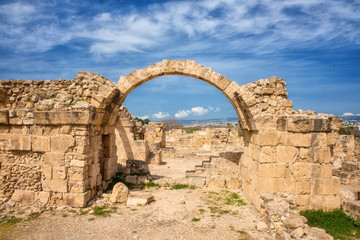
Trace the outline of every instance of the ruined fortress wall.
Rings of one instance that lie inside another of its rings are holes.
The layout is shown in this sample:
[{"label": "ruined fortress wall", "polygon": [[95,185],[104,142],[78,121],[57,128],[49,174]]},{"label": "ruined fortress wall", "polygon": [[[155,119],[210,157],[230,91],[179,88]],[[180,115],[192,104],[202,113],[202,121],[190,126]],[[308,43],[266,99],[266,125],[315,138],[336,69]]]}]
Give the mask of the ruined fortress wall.
[{"label": "ruined fortress wall", "polygon": [[10,198],[14,201],[34,201],[49,202],[53,204],[66,204],[83,207],[98,192],[104,189],[118,168],[117,131],[122,133],[119,112],[119,108],[126,97],[133,89],[145,82],[160,76],[175,74],[193,77],[209,83],[221,91],[232,104],[238,115],[241,127],[244,131],[244,153],[241,158],[239,169],[245,193],[257,208],[261,209],[263,193],[279,193],[288,194],[300,208],[319,208],[330,209],[339,207],[339,180],[331,176],[332,152],[341,120],[331,115],[316,115],[312,112],[293,111],[292,102],[288,101],[284,79],[273,77],[241,86],[212,70],[190,60],[165,60],[143,69],[134,71],[121,79],[116,85],[104,77],[93,73],[79,72],[73,81],[58,80],[52,81],[0,81],[0,160],[1,164],[0,173],[0,197],[4,202]]},{"label": "ruined fortress wall", "polygon": [[210,152],[212,154],[219,154],[220,151],[228,151],[241,152],[244,144],[241,136],[240,138],[237,128],[227,128],[224,127],[220,128],[205,128],[191,132],[192,133],[187,133],[185,129],[176,129],[170,130],[166,132],[166,147],[173,147],[177,149],[185,149],[192,150],[196,149]]}]

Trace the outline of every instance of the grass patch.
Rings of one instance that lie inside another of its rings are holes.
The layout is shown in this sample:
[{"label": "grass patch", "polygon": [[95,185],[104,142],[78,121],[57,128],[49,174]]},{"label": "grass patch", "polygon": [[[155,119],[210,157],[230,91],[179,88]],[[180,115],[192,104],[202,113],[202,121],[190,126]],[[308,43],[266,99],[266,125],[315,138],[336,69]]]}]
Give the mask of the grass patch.
[{"label": "grass patch", "polygon": [[111,215],[112,211],[110,210],[106,210],[105,208],[96,206],[93,209],[94,213],[93,211],[93,215],[97,216],[106,217]]},{"label": "grass patch", "polygon": [[64,213],[63,215],[62,213],[62,217],[64,217],[64,218],[69,216],[67,215],[69,214]]},{"label": "grass patch", "polygon": [[153,187],[157,188],[161,188],[161,186],[160,185],[153,182],[153,181],[149,181],[144,183],[144,188],[143,186],[144,189],[149,188],[155,188]]},{"label": "grass patch", "polygon": [[20,218],[16,218],[15,216],[11,216],[9,217],[5,216],[0,220],[0,224],[1,224],[7,227],[14,225],[22,221],[22,219]]},{"label": "grass patch", "polygon": [[199,209],[200,214],[201,213],[203,213],[207,210],[203,209]]},{"label": "grass patch", "polygon": [[80,210],[80,214],[79,212],[80,215],[85,215],[89,213],[90,212],[86,210],[84,211],[85,210]]},{"label": "grass patch", "polygon": [[201,218],[197,218],[195,216],[192,220],[193,222],[197,222],[201,220]]},{"label": "grass patch", "polygon": [[185,189],[189,187],[188,185],[184,184],[176,184],[171,187],[172,190]]},{"label": "grass patch", "polygon": [[27,220],[30,220],[38,218],[38,217],[42,214],[38,212],[34,212],[30,214]]},{"label": "grass patch", "polygon": [[317,227],[325,229],[327,233],[331,235],[336,239],[346,240],[349,239],[360,238],[360,222],[346,215],[342,210],[338,209],[332,211],[326,212],[322,210],[309,210],[301,211],[300,214],[304,216],[308,219],[308,225],[313,227]]}]

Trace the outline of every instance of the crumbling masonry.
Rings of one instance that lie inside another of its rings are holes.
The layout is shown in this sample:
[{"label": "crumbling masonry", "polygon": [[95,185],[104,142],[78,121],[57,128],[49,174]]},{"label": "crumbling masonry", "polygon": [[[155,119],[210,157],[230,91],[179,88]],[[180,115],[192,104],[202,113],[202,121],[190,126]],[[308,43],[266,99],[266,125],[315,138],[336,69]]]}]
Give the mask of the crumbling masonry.
[{"label": "crumbling masonry", "polygon": [[1,201],[9,200],[31,202],[38,201],[57,205],[64,204],[82,207],[100,191],[105,188],[118,169],[121,162],[122,147],[128,156],[138,154],[126,133],[126,124],[122,121],[120,108],[127,95],[138,86],[152,79],[166,75],[182,75],[199,79],[212,85],[221,91],[232,104],[239,118],[239,123],[244,132],[244,150],[238,166],[244,191],[256,207],[260,210],[262,203],[262,193],[286,193],[294,198],[296,206],[300,208],[319,208],[330,209],[339,207],[339,181],[332,177],[332,152],[341,120],[331,115],[316,115],[312,112],[299,113],[292,109],[293,103],[287,100],[288,96],[283,79],[274,77],[240,86],[235,82],[193,61],[187,60],[164,60],[121,77],[117,84],[97,74],[80,71],[74,80],[32,81],[14,80],[0,80],[0,175]]}]

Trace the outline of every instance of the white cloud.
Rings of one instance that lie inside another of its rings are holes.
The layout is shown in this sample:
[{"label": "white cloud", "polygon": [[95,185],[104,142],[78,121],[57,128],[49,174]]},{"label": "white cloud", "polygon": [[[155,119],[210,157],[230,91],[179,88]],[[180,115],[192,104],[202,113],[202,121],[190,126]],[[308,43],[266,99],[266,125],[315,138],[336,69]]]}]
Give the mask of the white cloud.
[{"label": "white cloud", "polygon": [[360,116],[360,114],[356,114],[356,116]]},{"label": "white cloud", "polygon": [[355,114],[348,112],[347,112],[342,115],[344,116],[355,116]]},{"label": "white cloud", "polygon": [[[245,51],[263,51],[267,49],[276,50],[296,43],[301,45],[312,44],[311,41],[318,40],[318,44],[325,43],[334,39],[340,39],[345,42],[360,43],[360,31],[358,27],[360,19],[358,12],[360,8],[359,4],[346,2],[321,0],[313,1],[250,1],[232,0],[172,1],[164,3],[149,4],[145,11],[134,9],[130,12],[100,12],[91,19],[86,15],[77,15],[76,7],[81,7],[75,4],[68,5],[58,5],[56,10],[60,10],[69,14],[54,14],[49,9],[49,2],[40,0],[33,4],[21,2],[0,5],[0,13],[5,17],[5,21],[0,24],[0,43],[20,51],[46,51],[58,45],[65,44],[71,40],[79,39],[89,44],[89,51],[95,55],[112,55],[121,52],[138,51],[145,51],[151,47],[174,43],[181,39],[189,39],[193,43],[203,43],[206,49],[212,48],[212,43],[227,40],[231,49],[236,48]],[[203,41],[210,38],[211,42]]]},{"label": "white cloud", "polygon": [[196,116],[201,116],[207,113],[208,113],[209,110],[202,107],[193,107],[191,110],[192,113]]},{"label": "white cloud", "polygon": [[166,113],[161,112],[153,114],[153,117],[158,119],[162,119],[168,117],[169,117],[169,113]]},{"label": "white cloud", "polygon": [[149,116],[147,115],[142,116],[138,117],[138,118],[143,120],[148,119],[149,119]]},{"label": "white cloud", "polygon": [[181,110],[175,114],[176,119],[177,118],[181,118],[188,117],[191,113],[191,111],[189,110]]}]

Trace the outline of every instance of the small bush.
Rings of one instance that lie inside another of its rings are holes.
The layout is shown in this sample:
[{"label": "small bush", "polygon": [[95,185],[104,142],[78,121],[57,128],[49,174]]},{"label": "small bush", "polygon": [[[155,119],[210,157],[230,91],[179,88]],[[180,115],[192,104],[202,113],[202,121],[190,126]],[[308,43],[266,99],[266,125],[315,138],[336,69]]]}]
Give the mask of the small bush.
[{"label": "small bush", "polygon": [[338,132],[339,134],[344,135],[351,135],[351,131],[347,129],[343,128],[340,128]]},{"label": "small bush", "polygon": [[342,210],[338,209],[332,211],[326,212],[322,210],[309,210],[301,211],[300,214],[304,216],[308,219],[308,225],[314,227],[324,228],[326,232],[331,235],[336,239],[354,239],[354,237],[358,239],[360,238],[360,222],[346,215]]}]

